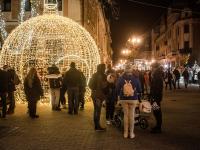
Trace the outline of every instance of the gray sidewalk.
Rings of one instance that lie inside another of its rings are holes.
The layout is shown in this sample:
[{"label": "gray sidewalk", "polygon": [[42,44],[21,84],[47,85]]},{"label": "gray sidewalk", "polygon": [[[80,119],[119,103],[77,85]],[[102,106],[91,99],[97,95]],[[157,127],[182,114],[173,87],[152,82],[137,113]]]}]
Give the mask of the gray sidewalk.
[{"label": "gray sidewalk", "polygon": [[[107,126],[107,132],[94,132],[92,117],[93,110],[92,103],[87,103],[85,111],[80,111],[79,116],[72,116],[68,115],[66,110],[62,110],[61,112],[52,112],[49,104],[39,104],[38,109],[39,119],[30,119],[26,113],[27,104],[17,104],[16,114],[8,116],[7,120],[0,119],[0,150],[74,150],[90,150],[94,149],[101,150],[131,150],[135,149],[140,150],[200,150],[200,121],[199,117],[200,111],[200,90],[196,88],[191,88],[186,90],[184,89],[168,92],[166,92],[163,100],[163,134],[149,134],[150,129],[143,130],[136,126],[135,131],[136,136],[135,139],[124,139],[122,132],[111,125]],[[153,117],[150,117],[150,123],[152,126]],[[102,118],[104,125],[105,123],[104,115],[103,114]],[[103,109],[102,114],[106,113]]]}]

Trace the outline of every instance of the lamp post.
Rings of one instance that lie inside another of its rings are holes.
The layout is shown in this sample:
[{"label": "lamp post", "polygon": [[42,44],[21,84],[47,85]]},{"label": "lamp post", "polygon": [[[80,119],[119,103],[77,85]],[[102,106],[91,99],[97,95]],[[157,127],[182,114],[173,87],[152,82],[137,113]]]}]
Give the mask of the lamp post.
[{"label": "lamp post", "polygon": [[140,45],[142,41],[140,37],[134,36],[130,38],[129,38],[126,44],[126,46],[130,51],[129,55],[127,56],[129,56],[129,60],[132,59],[134,59],[138,54],[138,53],[137,49],[139,45]]}]

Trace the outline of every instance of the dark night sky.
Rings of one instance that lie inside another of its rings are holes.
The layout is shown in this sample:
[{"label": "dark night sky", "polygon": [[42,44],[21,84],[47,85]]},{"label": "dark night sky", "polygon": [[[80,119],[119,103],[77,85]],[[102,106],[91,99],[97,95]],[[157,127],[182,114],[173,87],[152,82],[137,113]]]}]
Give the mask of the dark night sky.
[{"label": "dark night sky", "polygon": [[[159,22],[158,20],[162,14],[167,10],[165,9],[149,6],[147,6],[135,3],[128,0],[120,0],[120,16],[119,20],[112,20],[111,25],[112,45],[112,46],[114,53],[114,58],[117,58],[118,54],[120,51],[125,45],[125,43],[131,35],[141,35],[151,30],[151,29],[155,24]],[[136,1],[143,2],[164,6],[168,6],[170,0],[138,0]]]}]

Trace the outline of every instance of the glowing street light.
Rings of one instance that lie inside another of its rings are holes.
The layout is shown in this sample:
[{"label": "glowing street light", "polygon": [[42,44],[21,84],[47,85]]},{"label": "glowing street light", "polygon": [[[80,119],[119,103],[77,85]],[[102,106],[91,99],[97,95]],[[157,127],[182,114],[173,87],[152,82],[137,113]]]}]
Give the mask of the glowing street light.
[{"label": "glowing street light", "polygon": [[122,50],[122,54],[125,55],[131,54],[130,53],[131,51],[127,49],[123,49],[125,50]]},{"label": "glowing street light", "polygon": [[129,38],[128,41],[130,43],[134,45],[142,43],[141,42],[141,38],[137,37],[131,37],[133,38]]}]

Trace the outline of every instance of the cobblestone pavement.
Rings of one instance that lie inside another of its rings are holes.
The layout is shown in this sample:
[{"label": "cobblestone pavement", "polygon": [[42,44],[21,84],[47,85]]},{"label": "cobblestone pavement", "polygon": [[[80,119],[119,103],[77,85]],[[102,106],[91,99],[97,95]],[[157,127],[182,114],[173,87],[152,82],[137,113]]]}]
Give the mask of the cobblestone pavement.
[{"label": "cobblestone pavement", "polygon": [[[111,125],[107,126],[107,132],[95,132],[93,127],[92,114],[93,109],[92,104],[88,102],[84,111],[80,111],[79,115],[73,116],[68,115],[66,110],[62,110],[61,112],[52,112],[48,104],[39,104],[38,109],[39,119],[30,119],[26,113],[27,104],[17,104],[16,112],[13,116],[8,116],[6,120],[0,119],[0,150],[94,150],[131,150],[135,149],[140,150],[200,150],[200,121],[199,117],[200,111],[200,89],[192,87],[188,89],[182,89],[174,91],[166,91],[163,102],[163,134],[149,134],[150,129],[143,130],[136,126],[135,131],[136,136],[135,139],[124,139],[122,132]],[[149,120],[151,127],[153,122],[153,117],[150,117]],[[105,124],[105,115],[102,116],[102,123]],[[103,109],[103,114],[106,112]]]}]

